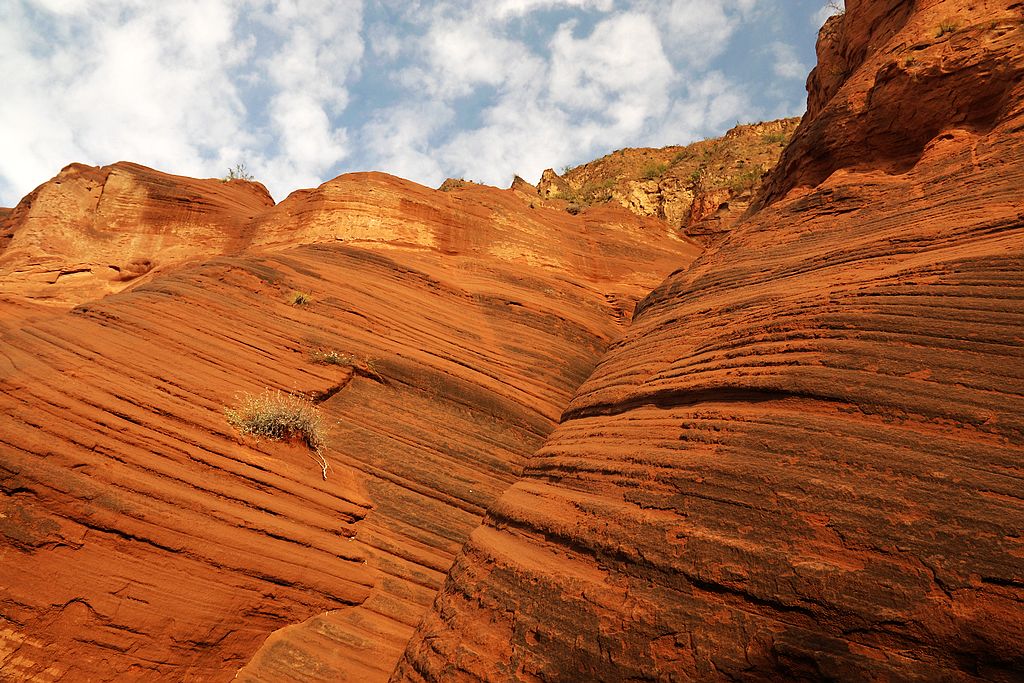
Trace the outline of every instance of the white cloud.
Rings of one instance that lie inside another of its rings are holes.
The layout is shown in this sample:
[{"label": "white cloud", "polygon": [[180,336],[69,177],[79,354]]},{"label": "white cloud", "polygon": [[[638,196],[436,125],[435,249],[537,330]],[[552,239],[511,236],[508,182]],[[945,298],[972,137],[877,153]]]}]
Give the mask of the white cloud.
[{"label": "white cloud", "polygon": [[572,22],[561,26],[552,41],[551,74],[547,90],[552,101],[575,110],[583,109],[606,113],[624,133],[639,131],[647,117],[662,113],[668,104],[668,91],[675,72],[662,50],[659,32],[648,15],[625,13],[602,20],[588,37],[578,39],[573,36],[575,26]]},{"label": "white cloud", "polygon": [[613,0],[499,0],[490,4],[487,10],[494,16],[502,19],[512,16],[521,16],[534,11],[568,7],[578,9],[592,9],[605,12],[610,11],[613,7]]},{"label": "white cloud", "polygon": [[756,6],[757,0],[720,1],[704,0],[672,0],[672,2],[657,2],[655,12],[663,29],[667,49],[671,55],[684,61],[691,68],[703,67],[726,50],[730,39],[740,23],[743,14],[751,12]]},{"label": "white cloud", "polygon": [[[428,92],[452,111],[490,88],[489,103],[471,125],[437,134],[431,165],[421,139],[409,135],[407,124],[394,128],[399,117],[392,115],[387,126],[375,121],[367,138],[380,140],[388,130],[389,139],[405,141],[407,151],[385,144],[386,152],[373,155],[390,169],[436,168],[450,175],[505,185],[515,173],[534,178],[545,168],[561,165],[581,153],[585,154],[610,140],[626,139],[639,133],[667,111],[676,73],[661,47],[661,36],[650,15],[634,12],[616,12],[599,21],[583,36],[574,21],[558,26],[549,44],[532,45],[508,36],[508,24],[497,19],[498,13],[454,20],[444,13],[424,28],[423,37],[416,49],[423,61],[403,72],[403,83],[409,88]],[[542,3],[520,3],[518,9],[539,9]],[[506,4],[497,9],[508,10],[512,5]]]},{"label": "white cloud", "polygon": [[[239,55],[231,53],[231,32],[234,16],[228,1],[165,4],[138,12],[128,3],[107,2],[91,8],[83,3],[61,5],[59,14],[46,15],[47,3],[25,10],[9,2],[0,22],[4,32],[0,57],[9,75],[0,122],[0,172],[21,195],[71,161],[107,163],[120,159],[135,160],[179,173],[202,174],[207,168],[200,150],[218,147],[223,140],[242,139],[242,108],[225,69]],[[31,13],[41,13],[64,39],[46,41],[34,25]],[[119,16],[119,23],[107,22],[109,16]],[[35,36],[31,44],[22,37],[26,35]]]},{"label": "white cloud", "polygon": [[388,26],[379,23],[371,26],[366,31],[368,39],[367,42],[369,48],[375,56],[381,59],[389,61],[393,61],[399,57],[403,50],[404,42],[400,36],[390,31]]},{"label": "white cloud", "polygon": [[349,104],[348,83],[359,75],[364,49],[362,37],[363,13],[362,3],[349,1],[340,6],[329,0],[275,0],[260,8],[254,18],[280,39],[280,46],[256,62],[269,81],[271,95],[267,96],[269,127],[264,133],[276,148],[268,157],[260,153],[250,167],[257,178],[264,182],[278,199],[292,189],[321,184],[334,166],[349,155],[347,128],[334,122]]},{"label": "white cloud", "polygon": [[[101,165],[124,159],[185,175],[218,176],[241,160],[279,196],[294,187],[290,173],[305,181],[318,179],[346,154],[344,127],[335,126],[333,119],[348,103],[347,81],[357,74],[362,55],[360,3],[347,3],[341,10],[325,0],[181,0],[161,4],[127,0],[94,0],[90,2],[23,1],[3,3],[0,13],[0,62],[5,65],[5,103],[0,112],[0,173],[5,189],[3,203],[12,203],[72,160]],[[241,33],[240,24],[244,18],[264,19],[281,38],[274,49],[266,49],[255,36]],[[259,113],[248,110],[245,89],[256,89],[248,104],[260,105]]]},{"label": "white cloud", "polygon": [[278,154],[268,159],[261,159],[257,167],[263,172],[258,177],[270,187],[305,187],[317,185],[324,180],[321,172],[346,155],[347,134],[344,129],[334,129],[323,107],[313,96],[297,92],[284,92],[274,97],[269,107],[270,117],[277,132]]},{"label": "white cloud", "polygon": [[277,89],[292,93],[301,93],[336,111],[344,110],[348,97],[346,83],[358,74],[364,48],[361,35],[363,19],[362,3],[349,1],[340,6],[329,0],[278,0],[271,4],[271,10],[260,13],[259,18],[267,28],[280,36],[283,41],[281,47],[260,61]]},{"label": "white cloud", "polygon": [[440,19],[433,24],[420,44],[425,60],[424,67],[414,71],[416,79],[433,94],[443,99],[466,96],[479,86],[500,86],[506,84],[514,85],[530,78],[542,69],[542,65],[525,44],[505,38],[497,33],[495,29],[477,18],[455,20]]},{"label": "white cloud", "polygon": [[810,69],[798,59],[795,47],[789,44],[777,41],[768,45],[768,50],[773,58],[773,71],[778,77],[789,79],[805,79]]},{"label": "white cloud", "polygon": [[[0,204],[11,204],[72,160],[98,164],[127,159],[181,175],[218,176],[240,161],[279,198],[296,188],[316,184],[343,170],[382,169],[432,185],[450,174],[505,184],[514,172],[535,179],[543,168],[581,162],[622,146],[677,143],[720,132],[737,121],[792,109],[801,99],[810,30],[796,31],[823,0],[770,3],[759,0],[497,0],[487,3],[453,0],[186,0],[158,3],[141,0],[9,0],[0,3],[0,61],[5,67],[5,100],[0,109]],[[741,64],[747,83],[723,75],[730,63]],[[752,68],[751,55],[765,57]]]},{"label": "white cloud", "polygon": [[543,170],[571,158],[581,149],[588,149],[593,145],[592,125],[580,125],[559,109],[534,102],[524,107],[498,106],[488,112],[485,125],[476,129],[458,133],[439,150],[440,157],[454,175],[497,185],[507,185],[515,172],[526,178],[538,178]]},{"label": "white cloud", "polygon": [[732,81],[720,72],[711,72],[687,83],[685,96],[677,98],[660,129],[649,137],[649,144],[656,145],[676,144],[705,137],[712,131],[722,130],[738,122],[761,119],[761,111],[751,102],[746,88]]},{"label": "white cloud", "polygon": [[365,170],[381,170],[428,185],[435,186],[446,177],[437,155],[430,146],[430,138],[439,129],[450,121],[453,113],[450,108],[440,102],[426,102],[413,105],[397,106],[382,112],[362,128],[361,143],[368,149],[373,149],[374,164]]},{"label": "white cloud", "polygon": [[88,8],[89,0],[35,0],[34,4],[46,11],[54,14],[63,15],[76,14]]}]

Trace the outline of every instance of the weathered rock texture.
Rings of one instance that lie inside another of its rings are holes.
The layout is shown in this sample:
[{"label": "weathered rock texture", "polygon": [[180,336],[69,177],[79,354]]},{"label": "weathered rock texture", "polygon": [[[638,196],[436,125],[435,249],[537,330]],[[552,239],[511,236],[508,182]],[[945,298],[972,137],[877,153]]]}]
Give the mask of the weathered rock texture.
[{"label": "weathered rock texture", "polygon": [[457,559],[444,588],[405,653],[393,680],[675,680],[1018,681],[1024,678],[1024,18],[1020,1],[848,1],[845,17],[830,20],[819,45],[820,63],[810,79],[810,108],[751,216],[685,270],[671,276],[642,302],[627,336],[613,346],[572,400],[558,427],[528,464],[525,476],[498,499]]},{"label": "weathered rock texture", "polygon": [[[138,166],[72,167],[35,192],[9,216],[14,238],[3,263],[47,262],[58,273],[69,263],[106,264],[144,253],[169,264],[173,238],[191,246],[190,262],[133,284],[131,289],[61,311],[32,308],[30,294],[66,301],[112,286],[94,277],[91,290],[50,290],[61,281],[26,287],[16,323],[0,324],[0,675],[5,680],[229,680],[241,669],[240,680],[382,680],[387,678],[461,545],[494,499],[521,475],[524,461],[542,444],[568,400],[630,318],[634,302],[672,270],[692,260],[697,250],[658,220],[641,219],[617,207],[599,207],[575,217],[554,209],[532,209],[509,191],[473,186],[445,194],[377,173],[344,176],[268,208],[259,189],[246,184],[176,179]],[[327,479],[304,446],[239,438],[225,420],[224,407],[265,388],[315,396],[328,428]],[[51,230],[64,240],[44,257],[29,250]],[[318,365],[310,354],[333,352],[352,361]],[[295,291],[308,294],[308,304],[292,305]]]},{"label": "weathered rock texture", "polygon": [[138,165],[123,162],[102,168],[72,163],[50,181],[40,186],[0,219],[0,291],[7,297],[29,298],[35,302],[68,306],[122,290],[169,268],[198,257],[242,252],[248,245],[247,226],[253,216],[273,206],[273,200],[261,184],[243,181],[199,180],[161,173]]},{"label": "weathered rock texture", "polygon": [[721,138],[701,141],[685,146],[622,149],[591,162],[569,169],[561,177],[550,169],[544,172],[537,188],[537,195],[557,206],[557,200],[571,210],[605,202],[618,204],[641,216],[656,216],[703,243],[709,243],[727,232],[744,213],[761,185],[762,179],[774,166],[800,120],[793,118],[734,127]]}]

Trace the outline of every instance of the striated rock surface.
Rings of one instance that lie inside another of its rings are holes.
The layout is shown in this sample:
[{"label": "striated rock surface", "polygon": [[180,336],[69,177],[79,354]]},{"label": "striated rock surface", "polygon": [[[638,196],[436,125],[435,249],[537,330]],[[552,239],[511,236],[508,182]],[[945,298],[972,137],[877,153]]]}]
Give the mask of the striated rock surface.
[{"label": "striated rock surface", "polygon": [[[202,249],[241,252],[197,260],[146,278],[130,289],[62,311],[37,308],[23,296],[17,324],[0,324],[0,676],[7,680],[231,680],[386,680],[462,544],[495,498],[520,477],[525,460],[542,444],[570,397],[630,318],[635,300],[698,251],[658,220],[641,219],[618,207],[597,207],[575,217],[555,209],[531,208],[511,192],[476,186],[443,193],[376,173],[344,176],[271,207],[249,186],[182,179],[121,165],[108,169],[70,168],[18,206],[14,243],[45,231],[40,207],[46,206],[55,230],[93,232],[117,179],[146,186],[147,198],[102,215],[104,225],[132,225],[135,235],[180,235],[179,198],[205,187]],[[224,407],[265,389],[302,393],[317,401],[327,431],[327,477],[303,445],[240,438],[225,420]],[[102,199],[77,190],[90,174],[107,174]],[[162,199],[154,197],[153,178],[164,178]],[[84,289],[52,296],[66,301]]]},{"label": "striated rock surface", "polygon": [[[630,150],[505,191],[451,179],[438,191],[377,173],[347,175],[274,204],[259,184],[178,178],[127,163],[100,168],[73,165],[0,216],[0,675],[5,680],[704,680],[1018,681],[1024,671],[1024,7],[1010,0],[848,0],[846,15],[830,20],[821,35],[806,115],[761,190],[756,189],[796,122],[737,128],[729,144],[768,143],[756,160],[720,141],[664,150]],[[307,394],[325,417],[327,472],[303,445],[241,438],[227,423],[223,408],[265,389]],[[741,191],[729,186],[749,164],[757,169]]]},{"label": "striated rock surface", "polygon": [[51,180],[37,188],[6,214],[0,213],[0,290],[4,295],[65,307],[118,292],[166,269],[195,258],[242,251],[248,244],[246,227],[253,216],[274,205],[272,199],[262,184],[244,181],[200,180],[171,175],[122,161],[102,168],[72,163]]},{"label": "striated rock surface", "polygon": [[705,680],[1020,681],[1024,675],[1024,150],[1024,18],[1020,1],[847,1],[846,16],[829,21],[818,48],[821,62],[809,81],[810,109],[748,218],[685,270],[673,274],[641,302],[632,326],[575,395],[556,430],[527,465],[524,477],[498,499],[460,554],[432,610],[416,632],[392,680]]}]

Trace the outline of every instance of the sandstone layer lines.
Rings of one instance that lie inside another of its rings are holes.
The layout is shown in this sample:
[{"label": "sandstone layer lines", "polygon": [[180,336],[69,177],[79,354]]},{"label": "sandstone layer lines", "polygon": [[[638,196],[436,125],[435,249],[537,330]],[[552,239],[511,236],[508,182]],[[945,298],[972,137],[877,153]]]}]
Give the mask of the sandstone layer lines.
[{"label": "sandstone layer lines", "polygon": [[[336,207],[302,203],[315,193],[293,195],[278,211],[301,215],[310,234],[269,214],[252,215],[239,239],[274,242],[272,249],[225,257],[218,246],[204,256],[133,284],[130,290],[47,314],[29,306],[19,322],[1,328],[0,385],[0,534],[6,592],[0,602],[0,667],[26,678],[225,680],[241,667],[239,680],[386,678],[464,541],[495,497],[515,481],[609,341],[618,336],[631,304],[669,271],[692,258],[693,246],[668,234],[663,225],[615,209],[577,217],[547,209],[556,225],[549,226],[518,198],[494,189],[447,195],[373,173],[332,181],[350,195],[377,193],[374,217],[400,230],[449,230],[446,238],[350,246],[364,219]],[[224,407],[265,389],[302,393],[316,400],[328,426],[327,479],[305,446],[239,438],[225,420]],[[516,233],[517,221],[532,221],[549,231],[586,232],[585,240],[564,236],[551,257],[520,258],[552,237],[506,251],[504,233]],[[277,230],[313,244],[293,248],[271,237]],[[411,193],[421,214],[404,214],[403,193]],[[334,353],[340,364],[317,364],[316,353]],[[293,304],[296,291],[308,296],[305,304]]]},{"label": "sandstone layer lines", "polygon": [[[641,301],[628,334],[611,346],[519,481],[497,500],[458,557],[438,599],[407,648],[392,680],[793,680],[1017,680],[1024,669],[1024,369],[1024,106],[1024,24],[1018,2],[850,2],[845,17],[831,20],[822,35],[808,112],[750,217]],[[952,36],[936,36],[936,27],[957,23]]]}]

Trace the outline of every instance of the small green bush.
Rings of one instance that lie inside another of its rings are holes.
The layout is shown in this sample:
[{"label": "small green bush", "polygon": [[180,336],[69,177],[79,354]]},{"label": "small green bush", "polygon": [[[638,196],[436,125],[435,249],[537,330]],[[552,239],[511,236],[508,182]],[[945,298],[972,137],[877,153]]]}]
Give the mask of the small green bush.
[{"label": "small green bush", "polygon": [[733,195],[739,194],[753,189],[761,179],[763,171],[760,167],[754,167],[732,177],[729,182],[728,188]]},{"label": "small green bush", "polygon": [[936,36],[938,38],[942,37],[947,34],[957,32],[958,27],[955,23],[948,21],[943,21],[940,25],[937,31]]},{"label": "small green bush", "polygon": [[234,167],[230,168],[222,180],[226,181],[233,180],[241,180],[250,181],[254,180],[254,176],[247,172],[246,165],[243,163],[237,163]]},{"label": "small green bush", "polygon": [[689,159],[693,157],[693,151],[688,149],[683,149],[675,154],[671,162],[671,165],[674,165],[682,161]]},{"label": "small green bush", "polygon": [[644,171],[643,176],[644,179],[651,180],[659,178],[663,175],[668,168],[668,164],[660,163],[652,163],[647,166]]},{"label": "small green bush", "polygon": [[784,142],[786,139],[786,133],[782,131],[766,133],[762,136],[763,142],[767,144],[775,144]]},{"label": "small green bush", "polygon": [[711,189],[713,182],[712,172],[707,167],[702,164],[690,174],[688,181],[689,185],[694,192],[702,192]]},{"label": "small green bush", "polygon": [[309,447],[322,470],[323,477],[326,481],[329,464],[323,454],[326,444],[320,412],[316,405],[303,395],[268,390],[259,395],[244,394],[234,408],[225,407],[225,413],[228,423],[242,433],[259,439],[282,440],[299,439]]}]

